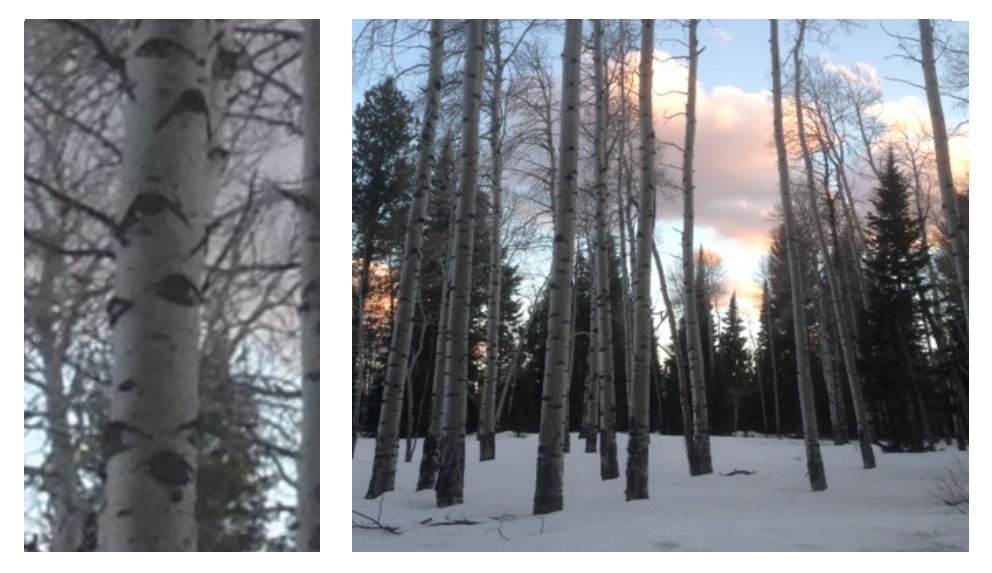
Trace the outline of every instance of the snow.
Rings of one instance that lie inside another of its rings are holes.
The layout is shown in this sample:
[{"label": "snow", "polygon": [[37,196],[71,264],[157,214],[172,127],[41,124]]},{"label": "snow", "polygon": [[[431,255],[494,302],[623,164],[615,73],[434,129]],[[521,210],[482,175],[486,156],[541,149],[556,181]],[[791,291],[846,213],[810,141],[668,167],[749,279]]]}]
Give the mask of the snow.
[{"label": "snow", "polygon": [[[352,528],[352,551],[924,551],[969,551],[969,516],[943,504],[934,493],[953,467],[968,468],[968,454],[953,447],[921,454],[885,454],[876,448],[877,468],[864,471],[856,445],[836,446],[825,440],[821,447],[829,489],[811,493],[806,474],[805,451],[802,440],[755,437],[712,437],[713,475],[689,477],[681,436],[650,436],[650,500],[624,501],[626,434],[617,434],[622,477],[605,482],[599,479],[599,454],[584,454],[584,442],[572,434],[572,452],[565,457],[564,511],[542,516],[532,516],[538,437],[505,432],[497,435],[497,460],[478,462],[478,443],[473,435],[466,440],[465,504],[437,509],[433,490],[415,491],[421,451],[417,449],[412,463],[402,463],[402,442],[395,490],[376,500],[364,500],[372,468],[374,439],[360,439],[352,463],[352,509],[398,530],[399,536],[377,529]],[[751,475],[720,476],[736,469],[757,472]],[[353,523],[369,524],[368,520],[353,513]],[[473,525],[453,525],[458,519],[478,522]]]}]

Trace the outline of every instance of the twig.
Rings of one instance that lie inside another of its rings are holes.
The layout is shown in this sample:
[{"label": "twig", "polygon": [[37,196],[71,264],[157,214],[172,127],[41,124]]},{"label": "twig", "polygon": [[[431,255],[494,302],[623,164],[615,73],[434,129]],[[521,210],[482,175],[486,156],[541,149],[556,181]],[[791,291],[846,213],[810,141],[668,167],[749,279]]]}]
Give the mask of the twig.
[{"label": "twig", "polygon": [[731,472],[725,474],[721,473],[720,475],[724,477],[736,475],[752,475],[756,473],[756,471],[739,470],[735,468],[735,470]]},{"label": "twig", "polygon": [[361,513],[357,511],[353,510],[353,514],[354,514],[369,521],[373,525],[356,523],[353,519],[353,528],[366,529],[374,530],[379,529],[386,531],[395,535],[400,535],[399,528],[397,527],[384,525],[377,520]]}]

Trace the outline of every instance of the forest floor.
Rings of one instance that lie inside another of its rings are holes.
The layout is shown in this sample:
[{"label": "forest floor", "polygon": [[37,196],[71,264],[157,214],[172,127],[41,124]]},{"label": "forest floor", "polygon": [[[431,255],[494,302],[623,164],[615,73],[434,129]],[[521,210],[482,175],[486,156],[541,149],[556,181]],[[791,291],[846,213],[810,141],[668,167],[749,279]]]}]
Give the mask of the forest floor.
[{"label": "forest floor", "polygon": [[[598,454],[584,454],[584,443],[572,433],[572,452],[565,458],[564,511],[542,516],[532,516],[538,437],[507,432],[497,435],[497,460],[479,463],[479,446],[473,435],[466,441],[465,504],[437,509],[433,490],[415,491],[421,450],[416,451],[412,463],[402,463],[403,442],[395,489],[376,500],[364,500],[372,468],[374,439],[360,439],[352,463],[352,551],[969,551],[968,505],[947,506],[938,492],[950,484],[954,473],[967,492],[969,455],[951,446],[921,454],[886,454],[876,447],[877,468],[864,471],[856,445],[835,446],[824,440],[822,447],[828,490],[814,493],[810,492],[802,440],[756,437],[712,437],[713,475],[689,477],[681,436],[650,436],[650,500],[625,502],[626,434],[618,434],[621,478],[601,482]],[[396,530],[394,534],[378,528],[371,519]],[[756,473],[721,476],[739,469]]]}]

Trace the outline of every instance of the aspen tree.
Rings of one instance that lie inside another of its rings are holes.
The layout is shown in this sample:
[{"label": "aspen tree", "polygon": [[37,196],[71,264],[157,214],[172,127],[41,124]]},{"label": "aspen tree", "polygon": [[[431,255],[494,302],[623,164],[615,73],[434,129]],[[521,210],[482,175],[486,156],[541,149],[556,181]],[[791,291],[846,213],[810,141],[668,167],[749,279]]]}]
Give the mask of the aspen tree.
[{"label": "aspen tree", "polygon": [[423,257],[423,230],[427,212],[428,194],[434,162],[434,138],[439,113],[443,56],[444,21],[435,19],[431,24],[430,36],[430,63],[425,94],[425,106],[406,239],[404,258],[401,270],[397,304],[385,380],[372,476],[365,499],[372,499],[394,489],[402,405],[413,330],[413,319]]},{"label": "aspen tree", "polygon": [[320,251],[319,108],[319,55],[320,47],[319,20],[306,20],[304,26],[303,51],[303,120],[304,132],[303,197],[301,214],[303,241],[301,257],[302,295],[300,310],[303,381],[303,427],[299,463],[297,548],[301,551],[319,551],[320,501],[319,491],[320,431],[320,388],[319,384],[320,314]]},{"label": "aspen tree", "polygon": [[463,503],[467,392],[469,308],[471,289],[473,244],[478,170],[479,122],[483,64],[485,48],[482,20],[466,20],[466,41],[462,103],[462,165],[459,177],[454,244],[449,273],[449,303],[446,351],[445,400],[439,471],[435,488],[437,505],[443,507]]},{"label": "aspen tree", "polygon": [[687,90],[685,143],[683,149],[682,181],[683,185],[683,233],[682,238],[684,307],[688,372],[691,385],[694,410],[693,423],[694,444],[699,475],[712,473],[708,425],[706,389],[700,321],[698,313],[696,273],[704,270],[694,268],[693,238],[694,234],[694,197],[693,168],[696,116],[695,110],[696,96],[696,72],[699,53],[696,35],[699,20],[689,20],[689,74]]},{"label": "aspen tree", "polygon": [[114,295],[108,306],[113,337],[113,386],[109,390],[111,404],[104,436],[107,476],[104,505],[100,518],[98,548],[103,551],[193,551],[197,549],[196,492],[197,451],[193,441],[197,428],[201,284],[206,227],[205,194],[211,193],[208,155],[213,141],[210,94],[214,23],[206,20],[139,20],[135,28],[125,66],[131,83],[125,118],[125,138],[122,189],[122,214],[119,222]]},{"label": "aspen tree", "polygon": [[793,213],[782,117],[782,94],[777,20],[771,19],[770,24],[770,36],[772,67],[773,91],[774,134],[777,156],[781,198],[783,210],[792,297],[795,336],[798,386],[807,460],[808,475],[812,491],[826,490],[827,486],[820,449],[810,374],[804,303],[804,294],[794,231],[795,224]]},{"label": "aspen tree", "polygon": [[629,432],[626,495],[626,500],[649,499],[648,468],[650,433],[650,395],[649,380],[652,355],[652,335],[650,279],[651,264],[650,249],[654,234],[655,172],[655,135],[652,108],[654,46],[654,20],[646,19],[641,22],[641,51],[639,92],[640,176],[640,192],[635,254],[634,329],[633,348],[635,353],[632,392],[629,398],[631,415]]},{"label": "aspen tree", "polygon": [[572,285],[575,236],[575,212],[577,180],[580,68],[582,41],[582,20],[568,20],[566,24],[562,66],[561,129],[559,143],[559,173],[554,205],[555,213],[552,269],[548,285],[550,292],[547,347],[545,362],[534,506],[534,515],[551,513],[563,509],[564,433],[565,402],[567,398],[569,363],[569,339],[573,290]]},{"label": "aspen tree", "polygon": [[831,259],[817,205],[812,158],[806,139],[805,125],[801,91],[802,70],[801,57],[804,36],[808,22],[800,19],[796,43],[792,52],[795,71],[794,84],[794,92],[797,134],[805,168],[806,184],[810,202],[814,228],[817,241],[825,262],[824,266],[837,328],[839,334],[844,361],[858,424],[859,440],[864,470],[874,468],[876,464],[869,434],[866,410],[862,395],[860,378],[858,374],[857,359],[852,338],[849,333],[849,324],[854,322],[844,311],[841,305],[840,286]]},{"label": "aspen tree", "polygon": [[968,238],[966,229],[960,216],[951,167],[947,132],[941,100],[933,46],[933,28],[931,20],[927,19],[918,19],[920,34],[921,60],[931,121],[938,179],[941,195],[943,217],[949,233],[952,255],[961,293],[964,311],[965,327],[968,325],[969,295]]},{"label": "aspen tree", "polygon": [[596,101],[595,155],[596,209],[595,274],[595,319],[597,323],[597,338],[593,344],[597,353],[599,411],[600,471],[602,480],[619,478],[615,422],[615,392],[611,297],[608,267],[609,262],[607,218],[607,193],[605,176],[608,169],[605,156],[606,102],[606,88],[604,84],[604,58],[602,40],[602,20],[593,20],[594,34],[594,54]]}]

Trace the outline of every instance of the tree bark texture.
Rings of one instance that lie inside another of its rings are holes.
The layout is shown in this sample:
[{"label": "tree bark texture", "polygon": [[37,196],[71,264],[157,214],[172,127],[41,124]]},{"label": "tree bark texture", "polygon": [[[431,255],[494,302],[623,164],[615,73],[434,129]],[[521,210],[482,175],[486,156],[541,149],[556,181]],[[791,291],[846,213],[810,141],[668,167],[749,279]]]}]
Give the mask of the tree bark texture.
[{"label": "tree bark texture", "polygon": [[942,210],[949,235],[952,249],[952,255],[961,291],[966,327],[968,323],[969,303],[968,239],[965,225],[960,216],[951,167],[946,124],[943,112],[933,47],[933,31],[932,22],[928,19],[919,19],[921,54],[921,60],[932,127],[937,170],[942,202]]},{"label": "tree bark texture", "polygon": [[468,341],[476,194],[478,183],[479,123],[485,43],[482,20],[466,20],[467,33],[464,70],[465,74],[462,102],[462,164],[459,179],[455,228],[455,248],[450,261],[448,335],[446,354],[445,402],[441,446],[441,456],[436,487],[437,506],[442,507],[463,503],[463,498],[467,399]]},{"label": "tree bark texture", "polygon": [[301,256],[302,293],[299,311],[301,328],[303,421],[298,474],[297,549],[301,551],[319,551],[320,501],[320,355],[320,178],[319,174],[320,76],[320,43],[319,20],[306,20],[304,24],[303,57],[303,121],[304,131],[303,200],[300,213],[303,241]]},{"label": "tree bark texture", "polygon": [[607,94],[604,79],[604,58],[602,42],[602,20],[593,20],[594,30],[594,53],[596,104],[595,161],[596,208],[595,275],[595,315],[597,335],[594,343],[597,354],[599,418],[600,466],[601,480],[614,479],[619,477],[616,440],[614,358],[613,352],[612,301],[609,277],[609,241],[607,204],[606,173],[608,169],[605,153],[606,105]]},{"label": "tree bark texture", "polygon": [[[789,265],[795,335],[797,370],[797,379],[806,450],[808,474],[812,491],[821,491],[827,488],[826,479],[820,450],[810,374],[803,287],[794,230],[794,222],[782,117],[782,93],[777,20],[771,19],[770,24],[774,120],[774,134],[778,163],[781,196],[786,233],[787,255]],[[804,30],[800,25],[800,37]]]},{"label": "tree bark texture", "polygon": [[684,201],[682,242],[684,309],[686,332],[687,362],[692,391],[692,399],[694,410],[693,423],[694,443],[699,475],[713,473],[709,440],[706,389],[700,319],[698,314],[696,273],[704,270],[694,268],[693,238],[694,234],[694,197],[693,168],[695,133],[696,72],[699,52],[696,36],[698,21],[691,19],[689,31],[689,65],[688,94],[686,106],[686,129],[683,153],[683,197]]},{"label": "tree bark texture", "polygon": [[213,142],[210,93],[214,23],[206,20],[140,20],[134,31],[125,65],[133,87],[126,113],[121,213],[114,293],[108,308],[113,336],[113,385],[109,390],[111,405],[104,437],[106,467],[105,504],[100,517],[98,548],[103,551],[195,551],[197,547],[196,492],[197,450],[194,443],[198,410],[198,380],[201,291],[205,229],[204,194],[211,193],[208,153]]},{"label": "tree bark texture", "polygon": [[644,19],[642,23],[639,100],[640,163],[641,174],[640,181],[639,213],[636,240],[634,311],[634,372],[631,398],[631,415],[628,448],[626,500],[649,499],[648,470],[650,435],[650,375],[652,335],[650,278],[651,268],[650,248],[654,237],[655,161],[655,134],[652,109],[654,45],[654,20]]},{"label": "tree bark texture", "polygon": [[558,187],[556,191],[552,271],[549,279],[550,299],[548,322],[548,335],[542,395],[542,403],[534,504],[534,515],[551,513],[563,509],[564,431],[564,419],[568,388],[569,335],[572,318],[572,287],[575,235],[575,212],[577,179],[580,71],[582,20],[567,20],[566,25],[562,65],[561,129],[559,143]]},{"label": "tree bark texture", "polygon": [[423,230],[426,219],[429,189],[434,163],[434,148],[435,130],[439,114],[443,52],[444,21],[435,19],[431,22],[430,38],[431,46],[429,71],[427,81],[423,126],[421,131],[415,178],[405,242],[404,259],[401,268],[396,310],[394,317],[392,337],[387,363],[372,475],[365,498],[372,499],[394,489],[404,388],[412,342],[413,321],[423,256]]}]

